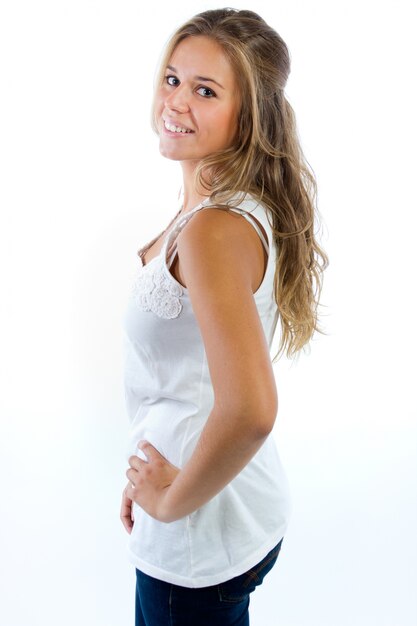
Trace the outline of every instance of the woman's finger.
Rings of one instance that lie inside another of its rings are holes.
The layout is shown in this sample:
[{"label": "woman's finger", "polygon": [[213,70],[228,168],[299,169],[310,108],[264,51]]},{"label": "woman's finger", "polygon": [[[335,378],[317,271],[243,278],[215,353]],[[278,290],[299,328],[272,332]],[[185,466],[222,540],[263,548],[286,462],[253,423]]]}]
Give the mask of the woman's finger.
[{"label": "woman's finger", "polygon": [[132,455],[128,460],[130,467],[136,470],[140,470],[141,466],[145,465],[148,463],[142,459],[141,459],[136,455]]},{"label": "woman's finger", "polygon": [[138,481],[138,476],[139,474],[137,470],[130,468],[126,471],[126,476],[129,480],[130,481],[130,485],[134,488]]},{"label": "woman's finger", "polygon": [[126,495],[127,488],[124,489],[122,496],[122,501],[120,513],[120,518],[127,532],[130,534],[132,530],[133,526],[133,509],[132,511],[133,504],[131,499]]},{"label": "woman's finger", "polygon": [[140,440],[138,443],[137,447],[141,450],[146,457],[148,459],[153,458],[157,456],[161,457],[162,456],[159,452],[151,443],[146,440]]}]

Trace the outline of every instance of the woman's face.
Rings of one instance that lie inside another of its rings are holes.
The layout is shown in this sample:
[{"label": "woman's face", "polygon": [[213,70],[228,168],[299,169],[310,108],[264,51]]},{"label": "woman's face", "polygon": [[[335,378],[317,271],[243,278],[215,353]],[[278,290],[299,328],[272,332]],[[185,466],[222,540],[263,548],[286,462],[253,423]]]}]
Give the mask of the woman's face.
[{"label": "woman's face", "polygon": [[[178,44],[166,68],[164,82],[156,94],[155,111],[160,140],[160,153],[170,159],[184,161],[197,161],[214,152],[226,148],[231,144],[236,132],[239,101],[237,84],[231,66],[218,44],[205,36],[190,36]],[[182,128],[189,132],[178,131]]]}]

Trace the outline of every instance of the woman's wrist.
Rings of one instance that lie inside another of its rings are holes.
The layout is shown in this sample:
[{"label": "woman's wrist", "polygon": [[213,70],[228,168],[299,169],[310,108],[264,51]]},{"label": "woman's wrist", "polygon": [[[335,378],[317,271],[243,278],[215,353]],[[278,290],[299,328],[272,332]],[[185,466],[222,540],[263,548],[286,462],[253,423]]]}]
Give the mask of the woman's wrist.
[{"label": "woman's wrist", "polygon": [[182,514],[176,509],[171,496],[170,492],[173,483],[164,490],[164,491],[160,498],[158,509],[157,519],[164,523],[170,523],[178,520],[186,516],[186,514]]}]

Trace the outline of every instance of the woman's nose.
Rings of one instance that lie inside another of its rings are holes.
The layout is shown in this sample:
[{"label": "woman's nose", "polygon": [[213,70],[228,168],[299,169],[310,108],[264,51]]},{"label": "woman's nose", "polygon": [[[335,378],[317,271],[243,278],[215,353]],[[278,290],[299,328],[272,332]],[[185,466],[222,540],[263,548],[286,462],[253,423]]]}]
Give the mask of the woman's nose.
[{"label": "woman's nose", "polygon": [[185,112],[189,110],[189,103],[188,96],[184,89],[181,89],[181,87],[178,87],[168,95],[165,100],[165,104],[166,108],[174,109],[181,112]]}]

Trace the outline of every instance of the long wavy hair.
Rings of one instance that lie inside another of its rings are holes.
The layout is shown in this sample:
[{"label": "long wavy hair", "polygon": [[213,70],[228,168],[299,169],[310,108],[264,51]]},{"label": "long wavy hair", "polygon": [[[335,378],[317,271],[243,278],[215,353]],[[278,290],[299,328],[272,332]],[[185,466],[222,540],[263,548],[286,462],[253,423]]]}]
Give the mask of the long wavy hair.
[{"label": "long wavy hair", "polygon": [[[237,132],[233,142],[228,148],[211,154],[200,161],[194,172],[194,185],[208,191],[211,199],[217,206],[226,205],[237,194],[250,194],[267,208],[277,252],[276,268],[274,278],[274,293],[281,325],[281,336],[278,352],[273,359],[273,363],[284,352],[290,358],[307,345],[315,331],[324,334],[318,323],[318,309],[322,285],[323,270],[328,266],[328,257],[316,240],[314,229],[320,218],[316,205],[317,185],[315,177],[305,158],[298,138],[295,114],[283,91],[290,72],[290,55],[286,44],[276,31],[272,28],[254,11],[225,8],[205,11],[193,17],[175,31],[165,46],[156,75],[151,117],[152,130],[158,135],[158,128],[155,113],[156,92],[165,80],[166,67],[177,45],[186,38],[192,36],[206,36],[217,42],[228,59],[236,75],[240,93],[240,110],[238,116]],[[209,171],[210,179],[204,176]]]}]

